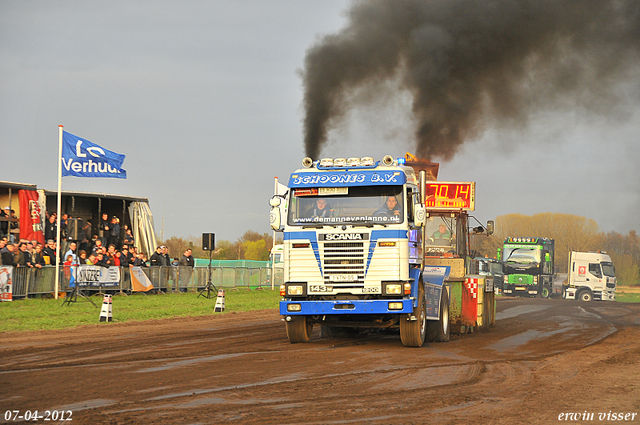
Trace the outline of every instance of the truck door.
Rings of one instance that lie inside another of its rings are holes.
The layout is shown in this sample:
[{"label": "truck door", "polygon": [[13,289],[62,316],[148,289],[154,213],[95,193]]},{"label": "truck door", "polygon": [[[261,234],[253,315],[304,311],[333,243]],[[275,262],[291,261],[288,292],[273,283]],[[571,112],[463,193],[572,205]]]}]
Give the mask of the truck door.
[{"label": "truck door", "polygon": [[585,279],[591,283],[592,287],[597,288],[602,288],[602,273],[600,263],[589,263],[589,276]]}]

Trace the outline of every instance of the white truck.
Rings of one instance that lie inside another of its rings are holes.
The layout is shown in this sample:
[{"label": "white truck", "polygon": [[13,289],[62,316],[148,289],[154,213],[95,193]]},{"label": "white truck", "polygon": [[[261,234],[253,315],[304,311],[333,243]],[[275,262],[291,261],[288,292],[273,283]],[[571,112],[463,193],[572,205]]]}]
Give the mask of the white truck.
[{"label": "white truck", "polygon": [[604,252],[578,252],[572,251],[569,255],[569,267],[567,281],[563,288],[563,299],[578,299],[582,301],[600,300],[607,301],[615,301],[616,282],[615,271],[613,264],[609,255]]}]

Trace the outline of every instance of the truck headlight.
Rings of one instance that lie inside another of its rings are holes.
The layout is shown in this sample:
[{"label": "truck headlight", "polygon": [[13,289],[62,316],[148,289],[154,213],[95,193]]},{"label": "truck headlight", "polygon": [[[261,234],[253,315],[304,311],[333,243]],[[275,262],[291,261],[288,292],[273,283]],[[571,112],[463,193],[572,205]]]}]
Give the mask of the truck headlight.
[{"label": "truck headlight", "polygon": [[303,295],[303,289],[302,285],[289,285],[287,288],[288,295]]},{"label": "truck headlight", "polygon": [[398,283],[391,283],[385,285],[385,293],[391,295],[401,295],[402,293],[402,285]]}]

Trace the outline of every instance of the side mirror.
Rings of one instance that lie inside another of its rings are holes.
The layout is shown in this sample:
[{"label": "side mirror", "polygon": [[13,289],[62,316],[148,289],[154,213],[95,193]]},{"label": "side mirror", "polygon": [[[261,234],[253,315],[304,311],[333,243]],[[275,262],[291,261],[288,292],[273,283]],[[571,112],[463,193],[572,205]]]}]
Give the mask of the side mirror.
[{"label": "side mirror", "polygon": [[489,220],[487,223],[487,235],[492,235],[494,232],[495,225],[493,220]]},{"label": "side mirror", "polygon": [[269,203],[271,207],[278,207],[281,203],[282,200],[280,196],[276,195],[275,195],[270,198]]},{"label": "side mirror", "polygon": [[270,219],[270,226],[274,231],[278,231],[282,230],[281,219],[281,217],[279,205],[275,205],[277,206],[272,206],[269,219]]}]

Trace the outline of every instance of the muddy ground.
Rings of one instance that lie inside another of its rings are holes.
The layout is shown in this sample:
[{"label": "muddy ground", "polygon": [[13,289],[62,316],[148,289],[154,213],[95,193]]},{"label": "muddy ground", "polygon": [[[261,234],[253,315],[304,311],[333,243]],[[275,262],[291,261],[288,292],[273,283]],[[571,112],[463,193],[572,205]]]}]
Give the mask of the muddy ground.
[{"label": "muddy ground", "polygon": [[562,413],[580,413],[582,419],[568,423],[606,423],[598,414],[627,414],[628,423],[640,423],[640,304],[501,298],[498,302],[498,323],[488,332],[461,336],[447,343],[430,343],[420,348],[405,348],[395,334],[369,334],[348,338],[321,339],[317,328],[310,344],[290,344],[286,338],[283,323],[275,310],[236,314],[227,312],[206,317],[134,323],[101,324],[73,330],[0,334],[0,422],[5,410],[71,412],[72,424],[197,424],[220,423],[245,424],[311,424],[534,423],[556,423]]}]

